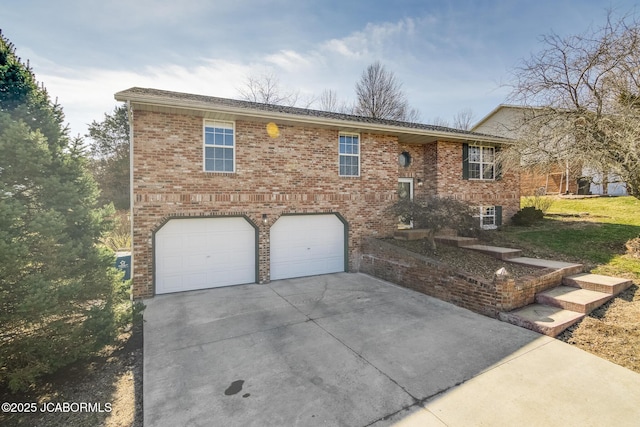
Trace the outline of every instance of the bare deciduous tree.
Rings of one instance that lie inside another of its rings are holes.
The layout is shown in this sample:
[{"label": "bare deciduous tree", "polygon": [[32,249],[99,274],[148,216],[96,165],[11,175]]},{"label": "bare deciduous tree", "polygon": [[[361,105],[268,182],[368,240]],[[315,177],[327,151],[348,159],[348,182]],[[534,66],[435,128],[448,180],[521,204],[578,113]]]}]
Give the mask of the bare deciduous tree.
[{"label": "bare deciduous tree", "polygon": [[471,129],[471,126],[475,118],[475,115],[472,109],[467,108],[460,111],[454,116],[453,121],[453,127],[457,129],[465,130],[467,131]]},{"label": "bare deciduous tree", "polygon": [[300,95],[300,91],[289,91],[282,88],[278,77],[271,72],[261,74],[248,76],[243,87],[237,89],[240,98],[247,101],[267,104],[291,106],[301,105],[303,108],[307,108],[314,102],[315,98],[304,98]]},{"label": "bare deciduous tree", "polygon": [[338,104],[337,93],[333,90],[329,89],[325,89],[320,95],[318,100],[319,108],[323,111],[338,112]]},{"label": "bare deciduous tree", "polygon": [[402,85],[397,80],[394,74],[386,69],[378,60],[367,67],[367,68],[362,74],[360,81],[356,83],[356,92],[357,100],[354,109],[354,114],[376,118],[406,121],[415,121],[419,120],[419,112],[415,109],[410,107],[405,94],[402,90]]},{"label": "bare deciduous tree", "polygon": [[526,110],[519,125],[521,142],[510,151],[512,157],[524,156],[528,164],[572,159],[596,170],[615,172],[626,184],[628,193],[640,199],[640,104],[640,25],[634,16],[628,15],[614,20],[610,11],[602,27],[575,36],[563,37],[553,34],[542,37],[544,49],[525,60],[515,69],[511,100],[533,108]]},{"label": "bare deciduous tree", "polygon": [[450,127],[449,121],[439,116],[437,116],[430,120],[429,119],[429,124],[436,126],[446,127]]}]

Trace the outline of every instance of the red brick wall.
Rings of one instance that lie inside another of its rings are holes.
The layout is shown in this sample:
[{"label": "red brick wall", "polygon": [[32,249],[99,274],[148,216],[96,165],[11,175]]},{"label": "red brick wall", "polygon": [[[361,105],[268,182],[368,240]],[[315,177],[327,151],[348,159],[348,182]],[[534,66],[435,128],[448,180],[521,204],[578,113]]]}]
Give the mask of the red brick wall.
[{"label": "red brick wall", "polygon": [[504,172],[500,180],[464,180],[462,172],[462,147],[460,143],[440,141],[434,144],[425,147],[426,152],[425,173],[427,179],[433,181],[424,186],[425,191],[431,191],[435,194],[453,197],[467,202],[475,206],[495,205],[503,207],[503,223],[507,222],[520,208],[519,175],[514,172]]},{"label": "red brick wall", "polygon": [[360,271],[414,290],[487,316],[496,317],[500,310],[497,305],[499,301],[495,283],[490,282],[462,274],[445,265],[421,255],[409,251],[389,243],[372,238],[364,240],[363,244],[360,267]]},{"label": "red brick wall", "polygon": [[578,264],[573,266],[557,269],[541,269],[536,276],[528,276],[518,279],[517,283],[512,280],[508,280],[496,282],[497,288],[497,292],[500,297],[499,303],[500,311],[507,312],[534,303],[536,294],[540,293],[560,285],[564,277],[583,272],[583,266]]},{"label": "red brick wall", "polygon": [[[276,139],[268,136],[265,122],[236,121],[236,173],[203,172],[203,118],[197,116],[134,110],[133,185],[133,264],[134,298],[153,296],[153,235],[170,217],[225,215],[246,215],[259,229],[259,282],[269,282],[269,229],[283,213],[339,213],[348,223],[349,271],[359,270],[361,240],[368,236],[390,236],[397,226],[396,219],[387,215],[384,209],[396,200],[398,177],[414,177],[414,192],[442,193],[473,201],[504,206],[503,215],[513,215],[519,206],[517,177],[507,175],[502,181],[476,182],[462,180],[462,144],[442,142],[424,145],[397,144],[397,137],[363,133],[361,137],[361,177],[338,177],[338,130],[334,129],[279,125],[280,134]],[[397,155],[406,150],[412,155],[412,164],[408,168],[398,167]],[[262,222],[262,214],[267,214],[267,225]]]},{"label": "red brick wall", "polygon": [[[389,236],[395,228],[395,221],[383,211],[396,198],[398,173],[397,158],[398,140],[392,136],[361,134],[361,177],[338,177],[338,130],[280,125],[280,137],[272,138],[267,135],[264,123],[236,121],[236,173],[221,173],[203,172],[203,118],[194,116],[151,112],[136,110],[134,114],[134,186],[134,233],[133,238],[134,298],[153,296],[153,233],[172,216],[245,215],[259,228],[259,282],[269,281],[269,227],[284,213],[338,212],[349,224],[349,270],[357,270],[362,236]],[[262,214],[267,214],[268,224],[262,224]]]}]

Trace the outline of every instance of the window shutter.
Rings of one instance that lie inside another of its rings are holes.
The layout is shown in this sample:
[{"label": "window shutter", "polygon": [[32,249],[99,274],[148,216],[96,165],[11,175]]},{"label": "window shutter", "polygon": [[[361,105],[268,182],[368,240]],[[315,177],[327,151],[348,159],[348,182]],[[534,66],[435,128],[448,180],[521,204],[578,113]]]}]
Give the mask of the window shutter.
[{"label": "window shutter", "polygon": [[495,158],[495,180],[499,180],[502,179],[502,166],[499,160],[499,153],[501,149],[501,147],[497,146],[494,148]]},{"label": "window shutter", "polygon": [[502,224],[502,206],[495,206],[495,225],[497,226],[501,226]]},{"label": "window shutter", "polygon": [[462,178],[466,180],[470,179],[469,178],[469,146],[467,143],[463,143],[462,148]]}]

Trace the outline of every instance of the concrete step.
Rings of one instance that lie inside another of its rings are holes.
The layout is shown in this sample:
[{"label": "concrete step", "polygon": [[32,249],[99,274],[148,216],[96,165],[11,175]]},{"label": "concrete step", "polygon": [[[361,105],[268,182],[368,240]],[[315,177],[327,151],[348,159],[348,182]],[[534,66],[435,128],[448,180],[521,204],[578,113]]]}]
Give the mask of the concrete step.
[{"label": "concrete step", "polygon": [[614,295],[574,287],[564,286],[559,286],[536,295],[536,302],[545,305],[553,306],[580,313],[588,314],[589,313],[611,299]]},{"label": "concrete step", "polygon": [[484,245],[476,244],[472,244],[470,245],[465,245],[464,248],[474,250],[494,257],[501,260],[507,260],[521,256],[522,250],[518,249],[500,247]]},{"label": "concrete step", "polygon": [[541,268],[551,268],[556,269],[573,268],[580,272],[582,268],[582,264],[562,262],[563,261],[558,261],[542,259],[525,257],[517,257],[513,258],[507,259],[508,262],[531,266]]},{"label": "concrete step", "polygon": [[400,240],[418,240],[423,239],[428,237],[429,230],[424,229],[405,229],[401,230],[394,231],[394,238]]},{"label": "concrete step", "polygon": [[532,304],[525,307],[509,312],[499,314],[500,320],[535,331],[548,336],[555,337],[570,326],[584,318],[585,314],[564,309],[540,304]]},{"label": "concrete step", "polygon": [[623,291],[632,285],[632,281],[627,279],[613,277],[587,273],[583,273],[564,277],[562,282],[564,285],[605,293],[611,295],[616,295]]},{"label": "concrete step", "polygon": [[450,246],[465,247],[470,245],[474,245],[478,243],[478,239],[469,237],[465,237],[444,235],[435,236],[435,240],[440,243],[445,244]]}]

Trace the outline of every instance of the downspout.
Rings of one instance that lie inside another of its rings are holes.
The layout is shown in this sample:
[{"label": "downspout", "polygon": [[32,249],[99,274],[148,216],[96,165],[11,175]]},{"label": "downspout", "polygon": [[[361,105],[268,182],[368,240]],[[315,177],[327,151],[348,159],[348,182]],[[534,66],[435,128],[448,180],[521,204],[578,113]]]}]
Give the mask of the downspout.
[{"label": "downspout", "polygon": [[565,193],[568,194],[569,192],[569,172],[570,174],[569,167],[569,161],[570,160],[566,159],[566,178],[565,189]]},{"label": "downspout", "polygon": [[133,248],[134,242],[133,240],[134,236],[134,210],[133,165],[133,157],[134,153],[133,146],[133,111],[131,105],[130,100],[126,101],[129,129],[129,136],[130,166],[129,164],[130,174],[130,225],[131,247],[130,276],[132,281],[131,300],[133,303],[133,287],[135,262],[134,261],[134,252]]}]

